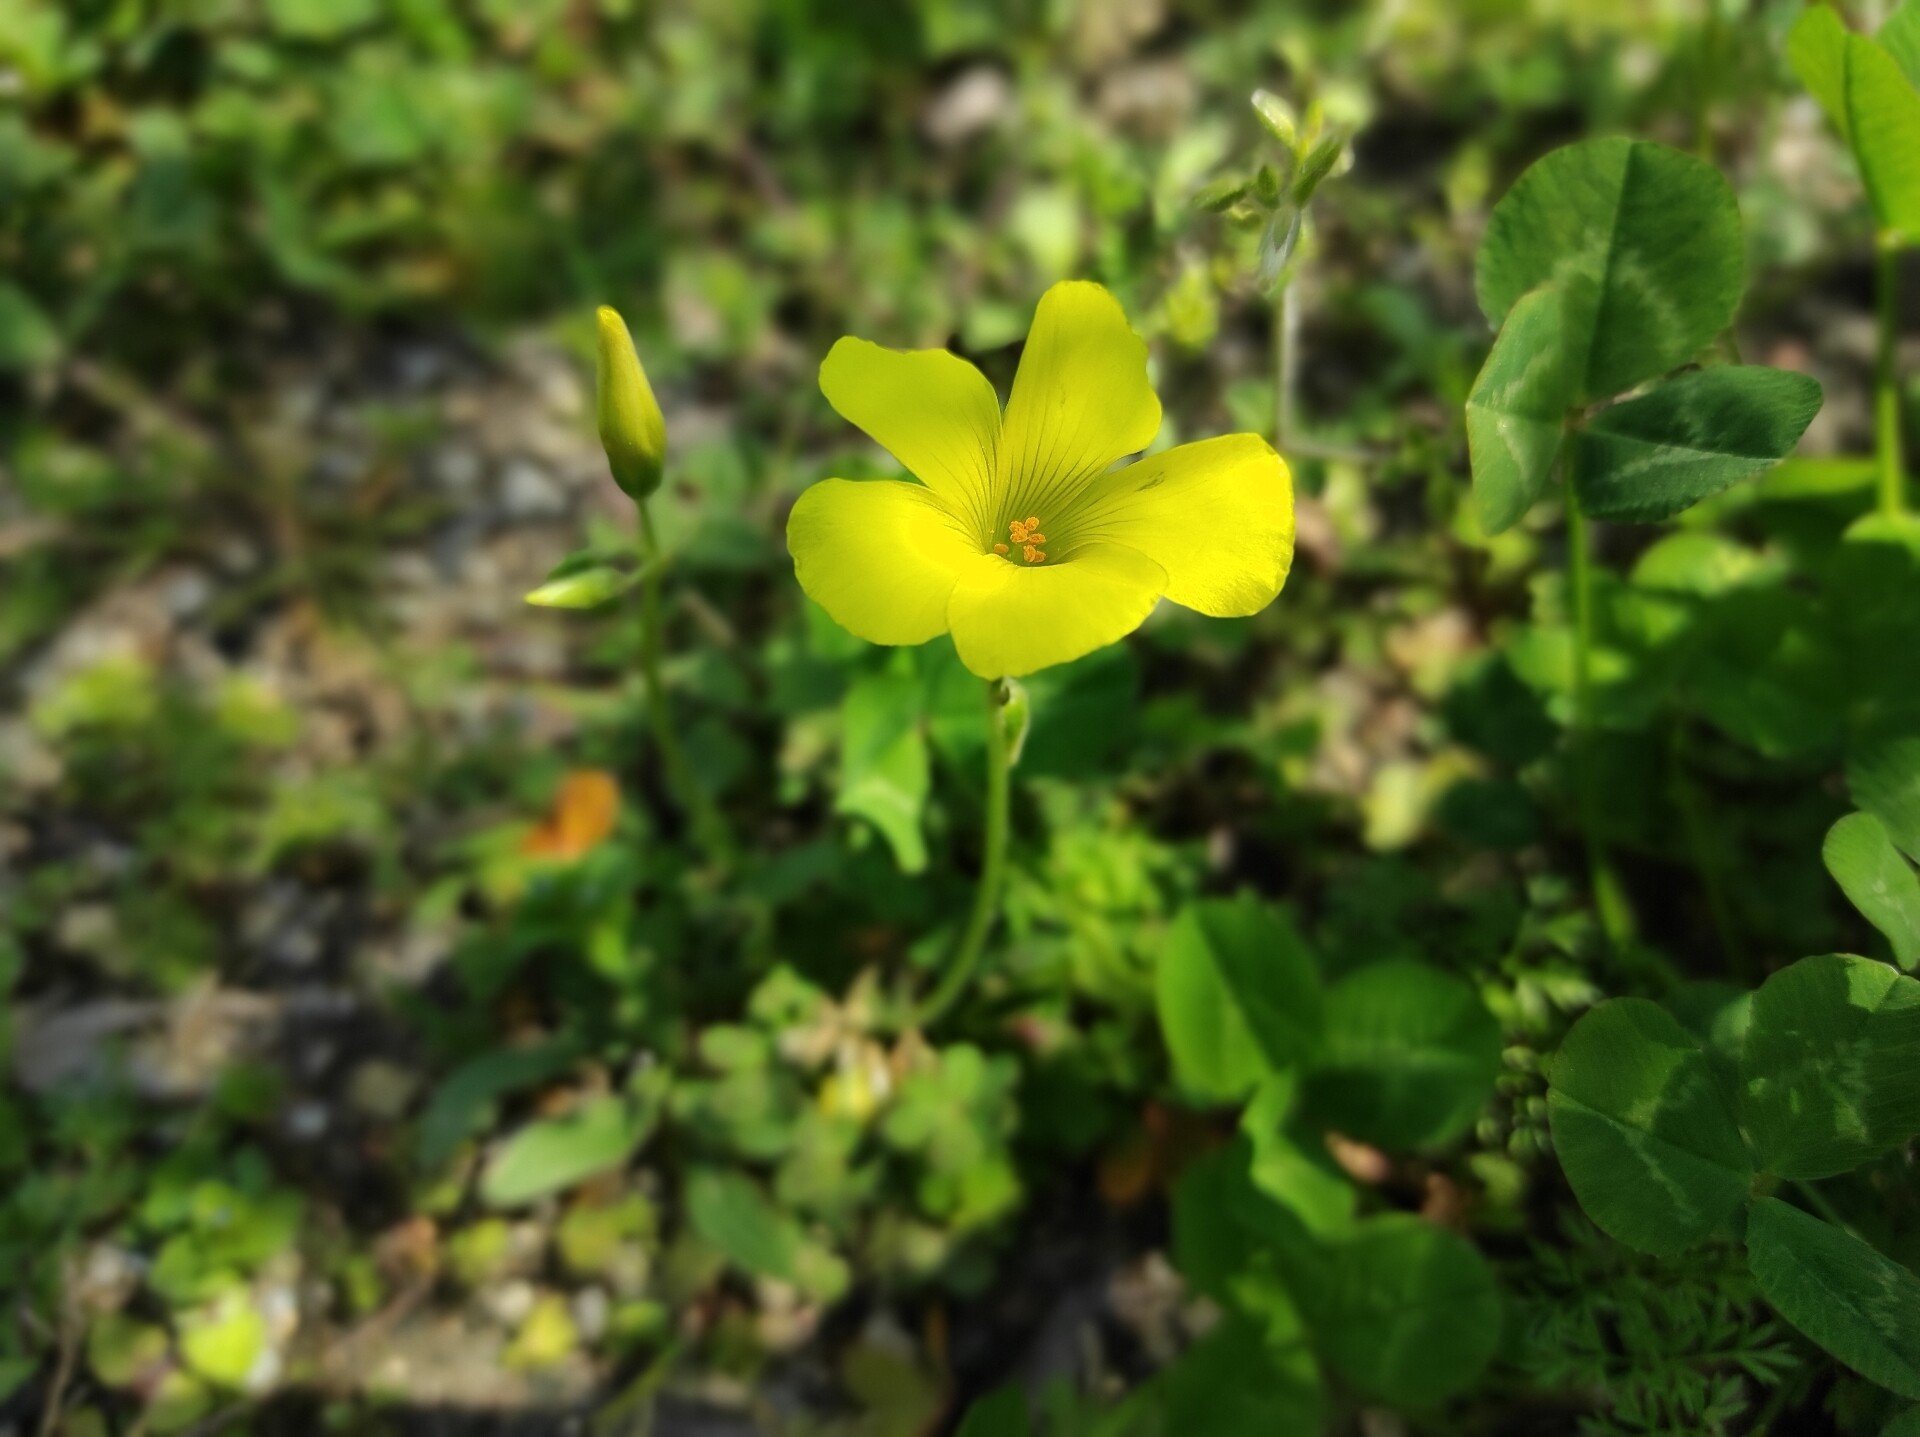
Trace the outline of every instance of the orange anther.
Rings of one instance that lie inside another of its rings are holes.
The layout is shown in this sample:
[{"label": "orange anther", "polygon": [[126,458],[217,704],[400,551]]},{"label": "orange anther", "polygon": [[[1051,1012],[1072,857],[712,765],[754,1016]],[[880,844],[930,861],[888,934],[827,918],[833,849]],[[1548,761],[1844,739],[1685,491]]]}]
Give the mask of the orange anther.
[{"label": "orange anther", "polygon": [[1000,555],[1004,556],[1009,554],[1009,546],[1004,543],[996,543],[993,547],[995,552]]}]

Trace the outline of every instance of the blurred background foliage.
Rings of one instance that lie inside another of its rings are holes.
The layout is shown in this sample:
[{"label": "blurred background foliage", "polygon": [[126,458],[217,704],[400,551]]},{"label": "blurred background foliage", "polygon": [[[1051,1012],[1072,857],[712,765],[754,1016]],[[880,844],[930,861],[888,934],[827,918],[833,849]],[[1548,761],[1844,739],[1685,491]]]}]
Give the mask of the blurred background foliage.
[{"label": "blurred background foliage", "polygon": [[[1882,951],[1819,865],[1858,742],[1910,717],[1920,594],[1908,549],[1843,550],[1871,474],[1845,457],[1801,463],[1658,529],[1606,528],[1597,681],[1604,824],[1637,926],[1631,944],[1605,944],[1588,905],[1565,756],[1570,637],[1552,508],[1491,541],[1470,517],[1461,406],[1489,339],[1470,280],[1487,208],[1529,161],[1570,138],[1629,131],[1700,152],[1736,183],[1751,251],[1740,350],[1821,377],[1829,399],[1805,450],[1840,457],[1868,443],[1870,225],[1849,162],[1780,59],[1795,0],[1081,0],[0,0],[0,1058],[0,1432],[546,1431],[860,1433],[928,1432],[1008,1380],[1047,1393],[1054,1430],[1281,1431],[1287,1418],[1210,1403],[1242,1354],[1206,1333],[1215,1292],[1174,1240],[1167,1193],[1236,1123],[1173,1074],[1156,1015],[1155,968],[1189,899],[1249,892],[1280,903],[1329,985],[1384,961],[1427,964],[1470,986],[1500,1026],[1499,1073],[1461,1119],[1393,1151],[1320,1129],[1258,1171],[1292,1200],[1332,1183],[1371,1213],[1415,1212],[1479,1241],[1507,1293],[1488,1375],[1445,1403],[1384,1401],[1325,1351],[1331,1431],[1876,1431],[1881,1396],[1781,1334],[1722,1248],[1658,1275],[1581,1226],[1548,1151],[1540,1057],[1596,995],[1758,976],[1805,951]],[[903,1028],[899,992],[938,957],[965,905],[978,830],[978,695],[946,643],[895,653],[854,642],[799,598],[780,538],[787,505],[818,476],[883,473],[887,461],[826,409],[813,372],[839,334],[959,349],[1006,386],[1035,296],[1061,276],[1108,284],[1149,341],[1171,441],[1275,424],[1279,309],[1260,279],[1262,238],[1194,200],[1272,152],[1246,97],[1260,86],[1352,134],[1353,168],[1323,184],[1290,271],[1300,558],[1279,603],[1244,622],[1161,611],[1136,641],[1034,679],[1006,927],[974,995],[934,1034]],[[687,746],[740,851],[716,866],[683,829],[645,739],[631,615],[529,610],[520,598],[568,548],[624,545],[628,513],[593,443],[587,374],[595,303],[626,313],[667,414],[672,694]],[[1913,1200],[1881,1186],[1875,1235],[1911,1251]]]}]

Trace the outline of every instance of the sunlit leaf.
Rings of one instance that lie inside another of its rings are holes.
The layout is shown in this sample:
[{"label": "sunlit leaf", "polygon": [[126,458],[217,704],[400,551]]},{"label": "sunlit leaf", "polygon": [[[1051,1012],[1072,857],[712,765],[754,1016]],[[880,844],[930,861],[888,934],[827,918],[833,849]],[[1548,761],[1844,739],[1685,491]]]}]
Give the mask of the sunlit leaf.
[{"label": "sunlit leaf", "polygon": [[1483,311],[1498,325],[1528,292],[1551,282],[1562,291],[1565,345],[1571,355],[1578,399],[1603,399],[1684,363],[1730,322],[1745,280],[1740,218],[1730,186],[1711,164],[1649,141],[1608,138],[1577,143],[1554,151],[1528,169],[1495,208],[1479,252],[1476,281]]},{"label": "sunlit leaf", "polygon": [[1888,939],[1901,966],[1910,969],[1920,960],[1920,876],[1894,846],[1883,823],[1871,814],[1855,813],[1838,820],[1827,834],[1822,851],[1825,866],[1855,907]]},{"label": "sunlit leaf", "polygon": [[1321,996],[1311,957],[1296,934],[1268,905],[1243,897],[1235,900],[1203,900],[1188,906],[1169,931],[1156,971],[1156,1001],[1161,1024],[1180,1086],[1196,1097],[1226,1102],[1244,1095],[1266,1073],[1309,1059],[1319,1044]]},{"label": "sunlit leaf", "polygon": [[[1857,161],[1880,227],[1920,239],[1920,92],[1893,52],[1871,38],[1849,31],[1836,11],[1822,4],[1808,7],[1789,33],[1786,52],[1797,74],[1843,134]],[[1907,61],[1913,57],[1911,18],[1894,27],[1890,41]]]},{"label": "sunlit leaf", "polygon": [[1565,325],[1559,291],[1549,284],[1527,294],[1510,311],[1467,401],[1466,414],[1475,504],[1483,531],[1498,534],[1516,523],[1545,491],[1562,444],[1569,406],[1574,398],[1575,377],[1570,352],[1564,343]]},{"label": "sunlit leaf", "polygon": [[887,840],[902,871],[916,874],[926,867],[927,851],[921,822],[931,780],[922,706],[922,685],[910,676],[873,674],[854,683],[842,706],[841,772],[835,811],[867,820]]}]

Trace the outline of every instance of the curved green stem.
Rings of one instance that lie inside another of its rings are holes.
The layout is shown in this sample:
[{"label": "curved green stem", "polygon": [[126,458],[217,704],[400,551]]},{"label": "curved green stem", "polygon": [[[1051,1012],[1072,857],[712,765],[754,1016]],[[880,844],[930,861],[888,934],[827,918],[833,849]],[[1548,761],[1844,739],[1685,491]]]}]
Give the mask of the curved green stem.
[{"label": "curved green stem", "polygon": [[1876,242],[1876,292],[1877,334],[1875,380],[1875,418],[1879,511],[1886,516],[1902,516],[1906,508],[1900,383],[1897,370],[1899,246],[1891,236],[1881,234]]},{"label": "curved green stem", "polygon": [[914,1017],[918,1026],[931,1026],[962,993],[970,982],[999,911],[1000,893],[1004,880],[1009,821],[1010,775],[1010,748],[1007,719],[1008,690],[1004,681],[995,680],[987,683],[987,712],[985,822],[982,861],[973,906],[959,941],[940,981],[919,1007]]},{"label": "curved green stem", "polygon": [[695,779],[675,727],[661,675],[661,656],[664,650],[664,626],[662,614],[663,567],[657,535],[645,500],[636,500],[638,550],[642,573],[638,591],[642,632],[641,663],[649,720],[669,785],[688,818],[697,840],[715,862],[727,862],[731,856],[731,847],[725,824],[711,798]]}]

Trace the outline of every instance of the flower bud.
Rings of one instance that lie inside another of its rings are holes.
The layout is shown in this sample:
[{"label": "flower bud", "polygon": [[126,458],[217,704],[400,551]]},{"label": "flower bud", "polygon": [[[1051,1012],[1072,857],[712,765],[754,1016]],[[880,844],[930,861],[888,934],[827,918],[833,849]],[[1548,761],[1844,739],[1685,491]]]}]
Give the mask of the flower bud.
[{"label": "flower bud", "polygon": [[652,493],[661,482],[666,441],[664,418],[639,360],[625,322],[613,308],[602,306],[597,310],[597,429],[617,485],[636,502]]}]

